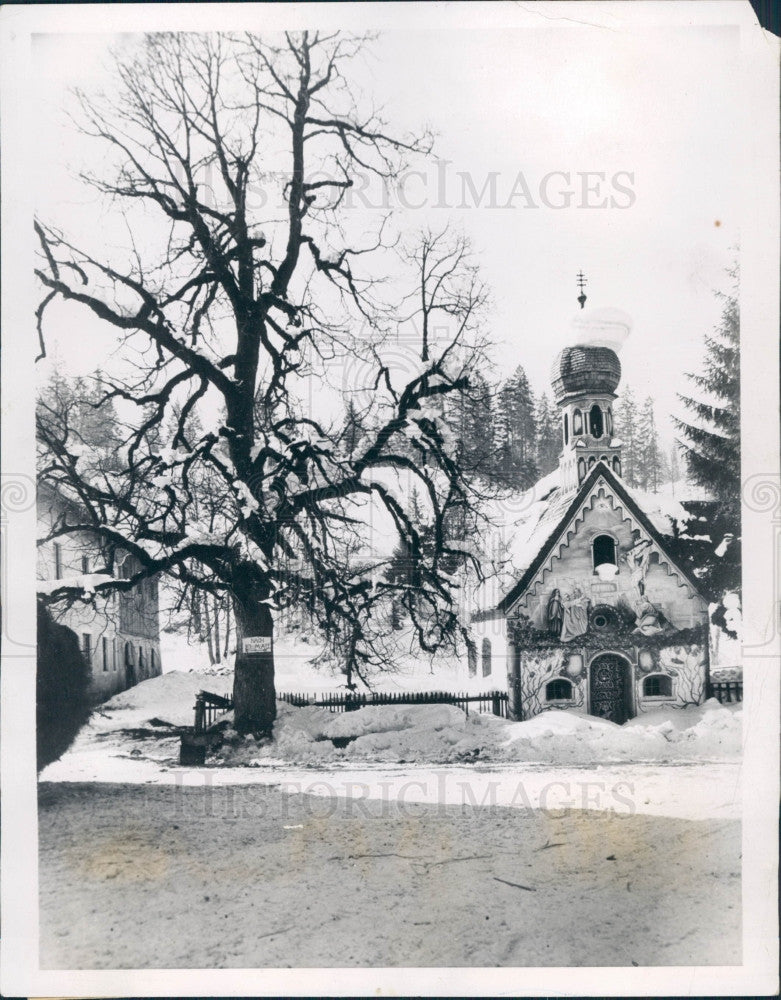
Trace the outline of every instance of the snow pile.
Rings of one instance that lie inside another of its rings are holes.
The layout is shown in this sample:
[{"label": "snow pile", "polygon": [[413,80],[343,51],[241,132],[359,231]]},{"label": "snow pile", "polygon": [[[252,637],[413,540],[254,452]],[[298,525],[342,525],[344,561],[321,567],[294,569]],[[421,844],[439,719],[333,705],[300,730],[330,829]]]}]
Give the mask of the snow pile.
[{"label": "snow pile", "polygon": [[437,732],[449,726],[458,726],[463,724],[465,713],[453,705],[443,704],[369,706],[353,712],[336,715],[324,728],[324,735],[329,738],[340,737],[356,738],[372,733],[383,733],[423,727]]},{"label": "snow pile", "polygon": [[[93,710],[89,723],[91,727],[103,731],[149,727],[153,720],[155,724],[164,723],[174,726],[192,726],[194,722],[195,695],[204,688],[204,677],[198,673],[169,672],[142,682],[116,695]],[[221,677],[219,686],[216,692],[221,694],[232,689],[232,678]]]},{"label": "snow pile", "polygon": [[[354,712],[336,713],[317,706],[295,707],[279,701],[272,739],[238,734],[232,727],[232,714],[224,715],[223,743],[208,759],[213,766],[256,766],[277,763],[315,765],[341,761],[392,763],[527,762],[578,766],[596,763],[674,761],[738,758],[742,748],[742,705],[722,705],[713,698],[702,705],[683,709],[661,706],[620,726],[575,710],[549,710],[525,722],[513,722],[488,714],[466,713],[454,705],[442,704],[367,706]],[[203,686],[203,674],[171,672],[141,683],[97,707],[79,737],[80,745],[97,737],[104,751],[119,756],[130,752],[159,758],[161,751],[178,756],[178,742],[166,727],[193,726],[195,697]],[[140,730],[172,737],[165,741],[136,740]],[[230,691],[230,678],[219,678],[226,683],[210,685],[219,695]],[[116,746],[110,748],[105,741],[110,735]]]},{"label": "snow pile", "polygon": [[723,706],[714,698],[701,705],[682,709],[662,708],[634,718],[622,726],[574,710],[545,712],[526,722],[510,724],[506,729],[506,759],[549,761],[559,763],[594,763],[602,761],[670,761],[696,758],[735,757],[740,754],[742,739],[742,713],[739,705]]},{"label": "snow pile", "polygon": [[528,721],[514,723],[491,715],[467,714],[452,705],[370,706],[351,713],[335,714],[317,707],[294,708],[280,702],[273,740],[242,737],[228,729],[224,746],[215,752],[212,764],[261,766],[281,761],[312,765],[335,761],[459,763],[477,760],[500,763],[510,761],[578,765],[606,762],[673,761],[738,757],[741,749],[742,717],[740,706],[723,706],[713,699],[701,706],[684,709],[660,709],[621,726],[572,710],[547,711]]},{"label": "snow pile", "polygon": [[445,704],[368,706],[354,712],[338,714],[316,707],[293,708],[285,703],[278,703],[278,715],[274,728],[274,739],[257,742],[251,737],[242,738],[231,730],[226,731],[224,745],[215,752],[214,763],[255,766],[280,761],[314,764],[344,759],[383,762],[433,762],[452,763],[474,759],[488,748],[500,746],[500,734],[507,725],[506,721],[493,716],[472,714],[468,716],[459,708]]}]

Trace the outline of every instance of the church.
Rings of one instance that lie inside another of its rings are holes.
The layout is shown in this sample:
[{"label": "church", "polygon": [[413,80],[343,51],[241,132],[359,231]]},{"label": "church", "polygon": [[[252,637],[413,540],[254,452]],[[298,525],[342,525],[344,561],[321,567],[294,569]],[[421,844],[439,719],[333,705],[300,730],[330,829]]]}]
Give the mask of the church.
[{"label": "church", "polygon": [[620,349],[631,329],[631,319],[617,309],[594,309],[581,312],[574,321],[572,342],[554,359],[551,383],[560,414],[562,448],[557,469],[525,493],[502,504],[505,513],[496,548],[497,572],[477,591],[468,646],[468,675],[481,675],[498,688],[507,677],[510,717],[520,721],[552,708],[577,709],[619,724],[662,705],[682,707],[701,703],[707,696],[709,673],[709,608],[693,579],[676,564],[668,549],[676,512],[667,499],[630,489],[622,480],[622,442],[614,435],[613,407],[621,377]]}]

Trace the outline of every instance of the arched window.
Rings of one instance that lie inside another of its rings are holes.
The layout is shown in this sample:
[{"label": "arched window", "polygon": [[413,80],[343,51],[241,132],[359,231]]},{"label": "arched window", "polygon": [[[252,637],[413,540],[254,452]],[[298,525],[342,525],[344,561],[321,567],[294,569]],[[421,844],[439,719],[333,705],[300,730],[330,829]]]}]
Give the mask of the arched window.
[{"label": "arched window", "polygon": [[568,426],[568,415],[565,411],[563,420],[563,424],[564,444],[566,445],[569,439]]},{"label": "arched window", "polygon": [[611,436],[613,435],[613,425],[612,408],[608,407],[606,414],[607,433]]},{"label": "arched window", "polygon": [[581,457],[578,460],[578,479],[580,483],[585,476],[586,472],[586,466],[585,459]]},{"label": "arched window", "polygon": [[575,409],[573,415],[573,435],[578,435],[583,433],[583,425],[582,414],[579,409]]},{"label": "arched window", "polygon": [[467,653],[468,673],[470,677],[476,676],[477,670],[477,648],[475,643],[470,639],[466,640]]},{"label": "arched window", "polygon": [[620,477],[621,473],[621,464],[620,460],[618,456],[614,456],[612,462],[613,469]]},{"label": "arched window", "polygon": [[570,681],[562,678],[558,678],[549,682],[546,686],[546,701],[555,701],[572,700],[572,685]]},{"label": "arched window", "polygon": [[591,469],[595,464],[595,458],[596,457],[592,456],[588,459],[588,468]]},{"label": "arched window", "polygon": [[646,677],[643,681],[643,696],[648,697],[672,697],[672,679],[669,675],[663,674],[657,674]]},{"label": "arched window", "polygon": [[603,414],[600,406],[596,404],[591,407],[589,418],[590,432],[593,437],[598,439],[602,437],[604,431],[603,426]]},{"label": "arched window", "polygon": [[607,563],[617,565],[616,558],[616,543],[612,536],[606,535],[597,535],[593,541],[593,559],[594,569],[603,564]]},{"label": "arched window", "polygon": [[605,455],[601,455],[600,457],[600,461],[608,465],[609,467],[609,461],[607,456]]},{"label": "arched window", "polygon": [[491,662],[492,656],[491,647],[491,643],[488,638],[484,638],[482,642],[482,671],[483,677],[487,677],[491,674],[492,666]]}]

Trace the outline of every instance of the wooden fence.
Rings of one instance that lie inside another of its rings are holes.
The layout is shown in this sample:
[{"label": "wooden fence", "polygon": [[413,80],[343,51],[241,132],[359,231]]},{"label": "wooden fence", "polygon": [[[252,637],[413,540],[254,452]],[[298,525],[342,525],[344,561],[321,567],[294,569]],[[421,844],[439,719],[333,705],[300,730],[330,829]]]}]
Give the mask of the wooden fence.
[{"label": "wooden fence", "polygon": [[[413,704],[450,704],[460,708],[468,715],[471,708],[479,713],[491,713],[504,718],[508,718],[508,692],[496,690],[476,695],[463,692],[404,692],[396,693],[374,692],[358,693],[337,691],[320,694],[310,694],[287,692],[277,692],[277,698],[296,707],[311,706],[324,707],[335,712],[352,711],[369,706]],[[206,732],[220,716],[233,708],[233,702],[229,695],[221,696],[202,690],[196,697],[195,712],[195,734]],[[710,683],[708,696],[717,698],[722,703],[742,702],[743,681],[724,681]]]},{"label": "wooden fence", "polygon": [[218,717],[233,708],[232,699],[227,695],[221,696],[205,691],[201,691],[196,696],[194,729],[196,734],[203,733],[210,728]]},{"label": "wooden fence", "polygon": [[476,695],[463,692],[455,692],[433,691],[435,692],[410,692],[396,693],[374,692],[361,693],[343,692],[331,692],[319,695],[283,692],[277,694],[277,698],[297,707],[308,706],[324,707],[336,712],[352,711],[369,706],[415,704],[450,704],[460,708],[468,715],[471,707],[479,713],[489,713],[506,718],[508,713],[508,695],[506,691],[495,691]]},{"label": "wooden fence", "polygon": [[721,682],[712,682],[709,686],[709,697],[715,697],[722,703],[742,702],[743,690],[743,681],[723,681]]}]

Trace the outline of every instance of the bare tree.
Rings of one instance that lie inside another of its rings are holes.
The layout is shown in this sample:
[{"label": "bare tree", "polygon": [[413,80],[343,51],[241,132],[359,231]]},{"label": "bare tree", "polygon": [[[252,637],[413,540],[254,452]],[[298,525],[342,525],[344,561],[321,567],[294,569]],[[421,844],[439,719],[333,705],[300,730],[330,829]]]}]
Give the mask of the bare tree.
[{"label": "bare tree", "polygon": [[[383,356],[383,344],[398,322],[370,265],[369,251],[385,252],[382,232],[361,244],[347,235],[346,195],[359,174],[391,183],[410,154],[429,151],[428,137],[395,136],[375,112],[362,113],[343,73],[366,40],[316,32],[265,37],[154,33],[135,52],[117,57],[118,91],[114,98],[80,96],[83,130],[104,147],[102,174],[84,174],[84,180],[109,198],[110,217],[126,216],[128,247],[87,251],[44,222],[37,222],[44,296],[36,315],[43,354],[47,308],[56,297],[82,307],[103,322],[108,344],[125,362],[104,379],[103,405],[123,408],[119,469],[108,474],[88,463],[50,413],[38,421],[44,473],[85,512],[81,519],[57,525],[53,533],[91,532],[105,550],[107,580],[95,589],[129,589],[146,576],[166,572],[178,582],[233,600],[238,647],[234,688],[237,729],[268,732],[275,716],[273,615],[293,603],[301,603],[326,634],[349,635],[352,667],[367,668],[383,657],[370,626],[376,607],[398,587],[365,564],[356,567],[345,554],[367,531],[367,510],[380,511],[386,528],[403,541],[414,567],[418,596],[408,602],[420,646],[433,651],[458,628],[458,608],[446,560],[474,558],[447,538],[446,516],[454,504],[468,504],[474,496],[432,401],[467,388],[474,355],[467,350],[485,297],[472,270],[466,295],[450,299],[446,335],[423,350],[424,359],[399,379]],[[361,442],[352,452],[341,441],[344,413],[329,420],[326,385],[333,360],[372,362],[360,385],[339,388],[367,391]],[[428,506],[433,544],[424,546],[396,481],[401,473],[415,481]],[[112,552],[133,552],[141,569],[124,581],[113,576]],[[203,491],[219,499],[214,517],[204,520]],[[316,414],[305,403],[313,384],[323,397]],[[53,598],[82,597],[65,585]]]}]

